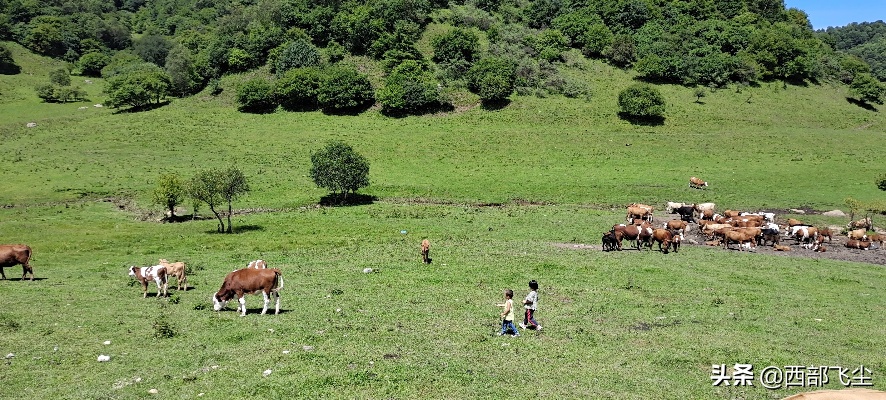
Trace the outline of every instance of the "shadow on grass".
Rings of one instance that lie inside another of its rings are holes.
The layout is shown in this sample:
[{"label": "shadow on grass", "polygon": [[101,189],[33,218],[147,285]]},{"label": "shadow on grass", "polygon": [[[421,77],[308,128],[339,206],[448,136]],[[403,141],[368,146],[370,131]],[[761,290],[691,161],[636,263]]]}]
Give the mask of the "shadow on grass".
[{"label": "shadow on grass", "polygon": [[0,63],[0,75],[16,75],[21,73],[21,67],[16,64],[12,63],[13,64],[5,63]]},{"label": "shadow on grass", "polygon": [[[28,278],[23,279],[19,277],[18,278],[12,277],[10,277],[5,280],[10,281],[29,281],[32,279]],[[47,278],[34,277],[32,281],[40,281],[47,280]],[[2,278],[1,280],[0,278],[0,282],[3,282]]]},{"label": "shadow on grass", "polygon": [[250,232],[257,231],[263,231],[266,229],[262,226],[256,225],[234,225],[231,230],[231,232],[227,232],[227,227],[225,227],[225,231],[220,232],[216,229],[208,230],[204,233],[211,234],[237,234]]},{"label": "shadow on grass", "polygon": [[504,99],[500,100],[492,100],[482,101],[481,108],[488,111],[493,111],[500,110],[508,106],[512,102],[508,99]]},{"label": "shadow on grass", "polygon": [[847,102],[848,102],[864,109],[875,112],[878,112],[878,109],[872,105],[866,102],[856,99],[848,97],[846,97]]},{"label": "shadow on grass", "polygon": [[323,206],[337,207],[344,206],[355,206],[372,204],[377,200],[377,196],[357,193],[347,194],[347,197],[343,199],[340,195],[335,195],[331,194],[321,197],[319,204]]},{"label": "shadow on grass", "polygon": [[163,107],[171,103],[168,101],[164,101],[159,103],[153,103],[145,105],[135,107],[131,107],[126,109],[122,109],[114,112],[114,114],[136,113],[141,112],[149,111]]},{"label": "shadow on grass", "polygon": [[623,112],[619,112],[618,114],[620,118],[627,121],[633,125],[648,126],[659,126],[664,125],[665,118],[661,116],[649,116],[645,117],[637,116],[630,115]]},{"label": "shadow on grass", "polygon": [[382,109],[381,113],[387,117],[396,118],[401,118],[409,116],[418,115],[434,114],[436,113],[451,112],[455,110],[455,107],[451,104],[437,103],[439,104],[430,105],[420,111],[412,112],[392,110]]}]

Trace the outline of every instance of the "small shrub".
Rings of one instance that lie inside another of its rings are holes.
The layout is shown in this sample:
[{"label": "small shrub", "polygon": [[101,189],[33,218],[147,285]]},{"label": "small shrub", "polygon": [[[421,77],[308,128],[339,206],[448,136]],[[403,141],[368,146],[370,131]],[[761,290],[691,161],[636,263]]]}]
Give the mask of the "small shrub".
[{"label": "small shrub", "polygon": [[480,96],[481,100],[485,102],[494,102],[504,100],[514,91],[516,84],[516,67],[512,62],[503,58],[489,57],[480,60],[469,70],[467,76],[469,89]]},{"label": "small shrub", "polygon": [[70,72],[65,68],[61,68],[53,70],[49,74],[50,82],[57,85],[62,86],[67,86],[71,84]]},{"label": "small shrub", "polygon": [[277,104],[275,98],[273,85],[265,78],[261,77],[255,77],[245,82],[237,88],[236,100],[239,105],[239,110],[243,112],[258,113],[265,113],[273,111]]},{"label": "small shrub", "polygon": [[663,96],[658,89],[649,84],[639,83],[631,86],[620,92],[618,102],[621,112],[628,117],[645,119],[648,118],[660,118],[664,116],[665,108],[665,101]]},{"label": "small shrub", "polygon": [[319,86],[317,96],[318,104],[323,111],[330,113],[339,113],[358,112],[371,106],[375,102],[374,92],[368,77],[352,67],[339,66],[330,68]]},{"label": "small shrub", "polygon": [[324,73],[321,69],[314,67],[308,68],[297,68],[289,70],[277,81],[275,90],[277,98],[282,108],[288,111],[310,111],[318,109],[317,93],[324,77]]},{"label": "small shrub", "polygon": [[339,141],[328,142],[324,148],[311,154],[311,161],[312,165],[310,173],[313,182],[319,187],[328,189],[334,197],[338,197],[344,204],[349,193],[354,193],[361,188],[369,185],[369,162],[349,145]]}]

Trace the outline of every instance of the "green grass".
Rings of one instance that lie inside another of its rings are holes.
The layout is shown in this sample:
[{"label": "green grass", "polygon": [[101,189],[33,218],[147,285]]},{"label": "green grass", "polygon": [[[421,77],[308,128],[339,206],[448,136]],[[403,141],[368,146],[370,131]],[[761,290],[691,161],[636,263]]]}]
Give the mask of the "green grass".
[{"label": "green grass", "polygon": [[[669,109],[664,126],[635,126],[618,119],[615,98],[633,76],[592,61],[570,72],[587,80],[593,89],[591,100],[516,97],[501,111],[472,107],[456,113],[392,119],[372,111],[350,118],[312,113],[241,114],[230,99],[238,76],[223,79],[224,92],[216,98],[205,93],[144,113],[40,103],[31,88],[53,65],[10,45],[24,74],[0,77],[0,138],[4,156],[0,161],[0,242],[32,245],[37,282],[18,281],[20,267],[5,269],[11,280],[0,282],[0,355],[15,353],[0,366],[0,398],[145,398],[153,387],[165,398],[258,398],[489,398],[526,395],[546,398],[777,399],[802,390],[711,386],[711,364],[753,363],[758,374],[765,366],[816,365],[871,368],[875,389],[886,389],[886,358],[883,354],[886,270],[882,266],[817,259],[777,257],[687,246],[676,254],[601,251],[569,248],[569,244],[599,244],[600,233],[623,218],[623,205],[634,201],[663,206],[665,201],[715,201],[721,209],[812,207],[821,210],[844,208],[844,198],[883,199],[872,180],[884,171],[878,161],[886,129],[883,116],[848,103],[844,87],[775,85],[717,90],[696,103],[691,88],[663,86]],[[235,235],[216,234],[214,219],[172,225],[140,220],[149,211],[161,211],[147,200],[159,174],[174,171],[188,178],[201,168],[234,164],[243,169],[253,190],[234,207],[283,210],[234,216]],[[345,140],[370,161],[371,186],[360,191],[379,198],[369,206],[315,208],[323,192],[308,177],[310,154],[331,139]],[[226,273],[260,257],[284,271],[283,314],[258,316],[260,297],[248,297],[249,315],[240,319],[232,309],[213,313],[210,300]],[[188,262],[192,289],[164,299],[144,298],[125,272],[129,265],[146,265],[160,258]],[[531,278],[540,281],[540,333],[524,332],[521,338],[494,337],[503,289],[512,288],[520,301]],[[430,266],[421,265],[417,244],[426,237],[432,241]],[[709,190],[690,190],[686,182],[692,174],[710,181]],[[846,219],[815,217],[816,223],[844,224]],[[91,95],[88,105],[101,102],[100,90]],[[827,389],[841,387],[833,372]],[[95,361],[101,353],[112,357],[108,364]]]}]

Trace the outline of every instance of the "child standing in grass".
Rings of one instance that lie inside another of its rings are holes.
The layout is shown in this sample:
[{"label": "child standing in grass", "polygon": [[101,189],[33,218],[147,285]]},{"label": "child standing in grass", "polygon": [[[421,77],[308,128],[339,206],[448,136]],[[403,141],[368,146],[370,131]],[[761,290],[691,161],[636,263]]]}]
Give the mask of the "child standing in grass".
[{"label": "child standing in grass", "polygon": [[537,309],[538,297],[537,288],[538,290],[538,283],[534,280],[530,280],[529,285],[530,290],[523,302],[525,311],[524,321],[519,325],[525,329],[533,328],[539,332],[542,328],[535,320],[534,316]]},{"label": "child standing in grass", "polygon": [[504,291],[505,298],[505,302],[497,305],[504,308],[501,314],[502,320],[502,324],[501,331],[497,334],[500,336],[512,331],[513,332],[512,336],[516,337],[520,335],[514,323],[513,295],[513,291],[509,289]]}]

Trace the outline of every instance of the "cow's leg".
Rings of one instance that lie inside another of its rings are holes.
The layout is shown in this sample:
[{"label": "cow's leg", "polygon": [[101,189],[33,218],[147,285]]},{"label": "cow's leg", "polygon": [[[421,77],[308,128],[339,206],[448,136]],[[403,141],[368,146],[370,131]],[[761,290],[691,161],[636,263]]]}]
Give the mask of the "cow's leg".
[{"label": "cow's leg", "polygon": [[2,276],[2,280],[6,280],[7,279],[5,275],[3,267],[0,267],[0,276]]},{"label": "cow's leg", "polygon": [[279,314],[280,306],[280,296],[279,291],[274,291],[275,299],[275,315]]},{"label": "cow's leg", "polygon": [[269,302],[269,293],[265,291],[262,291],[263,299],[263,308],[261,313],[262,315],[266,314]]},{"label": "cow's leg", "polygon": [[241,311],[241,316],[245,316],[246,314],[246,304],[245,295],[241,295],[238,300],[239,305],[238,306],[238,311]]}]

